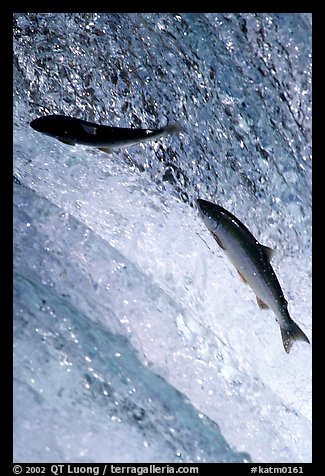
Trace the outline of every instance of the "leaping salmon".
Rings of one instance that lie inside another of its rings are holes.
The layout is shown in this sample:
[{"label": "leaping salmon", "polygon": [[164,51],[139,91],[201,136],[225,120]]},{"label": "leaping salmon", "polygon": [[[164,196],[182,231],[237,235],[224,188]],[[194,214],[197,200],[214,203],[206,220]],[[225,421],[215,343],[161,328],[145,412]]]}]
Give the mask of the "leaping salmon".
[{"label": "leaping salmon", "polygon": [[32,121],[30,125],[34,130],[53,137],[66,144],[73,145],[78,144],[96,147],[105,152],[110,153],[116,148],[125,147],[139,143],[157,139],[170,134],[182,132],[183,128],[177,123],[166,126],[156,130],[146,129],[113,127],[105,125],[101,125],[65,115],[50,115],[40,117]]},{"label": "leaping salmon", "polygon": [[252,234],[241,221],[228,211],[220,206],[202,199],[198,199],[197,202],[201,215],[205,224],[219,245],[225,252],[237,270],[242,280],[250,286],[255,293],[258,305],[262,309],[271,308],[275,315],[280,327],[283,344],[285,351],[289,353],[295,341],[302,341],[310,343],[308,338],[295,322],[291,318],[288,311],[288,304],[283,294],[280,284],[270,263],[273,254],[273,250],[259,243]]}]

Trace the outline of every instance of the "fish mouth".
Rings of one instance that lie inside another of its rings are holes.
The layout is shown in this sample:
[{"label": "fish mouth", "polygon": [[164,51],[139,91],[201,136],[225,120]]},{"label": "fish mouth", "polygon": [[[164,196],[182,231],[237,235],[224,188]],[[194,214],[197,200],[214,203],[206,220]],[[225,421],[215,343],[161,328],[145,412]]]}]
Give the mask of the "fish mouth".
[{"label": "fish mouth", "polygon": [[[201,199],[197,199],[196,201],[198,209],[206,226],[207,226],[209,230],[212,228],[215,230],[217,229],[220,223],[219,222],[219,218],[216,214],[214,209],[216,205],[208,201]],[[213,223],[213,228],[212,226]]]},{"label": "fish mouth", "polygon": [[203,207],[204,209],[204,204],[207,203],[205,200],[199,198],[199,199],[196,200],[197,205],[200,210],[202,210]]},{"label": "fish mouth", "polygon": [[211,203],[205,200],[201,199],[197,199],[196,203],[197,203],[198,208],[201,213],[206,216],[211,216]]},{"label": "fish mouth", "polygon": [[30,122],[30,124],[31,128],[38,132],[47,133],[48,133],[48,124],[42,119],[44,118],[37,118]]},{"label": "fish mouth", "polygon": [[39,132],[40,132],[40,127],[39,127],[40,125],[38,119],[36,119],[30,122],[30,126],[35,130]]}]

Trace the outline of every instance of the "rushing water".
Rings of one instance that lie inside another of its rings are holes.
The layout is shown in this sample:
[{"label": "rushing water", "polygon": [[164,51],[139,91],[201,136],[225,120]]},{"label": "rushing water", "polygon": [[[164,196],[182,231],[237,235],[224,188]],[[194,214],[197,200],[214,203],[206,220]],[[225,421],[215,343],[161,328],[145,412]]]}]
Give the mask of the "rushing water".
[{"label": "rushing water", "polygon": [[[262,243],[276,249],[273,265],[288,301],[291,316],[311,339],[311,17],[307,14],[14,14],[14,453],[15,461],[48,461],[199,462],[212,461],[311,462],[311,346],[298,342],[288,356],[283,349],[279,328],[271,311],[260,311],[251,290],[240,282],[234,269],[205,228],[194,205],[197,197],[217,202],[239,217]],[[65,114],[113,126],[155,128],[177,121],[185,127],[183,133],[108,154],[81,146],[71,147],[32,130],[28,122],[42,114]]]}]

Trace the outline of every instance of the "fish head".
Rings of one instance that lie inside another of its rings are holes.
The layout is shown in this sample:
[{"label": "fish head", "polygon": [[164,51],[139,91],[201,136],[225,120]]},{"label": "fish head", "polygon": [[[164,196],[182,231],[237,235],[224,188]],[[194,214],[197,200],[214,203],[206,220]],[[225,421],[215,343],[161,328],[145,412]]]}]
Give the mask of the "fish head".
[{"label": "fish head", "polygon": [[197,199],[197,203],[199,211],[204,222],[210,232],[216,232],[221,223],[222,219],[222,208],[215,204],[205,200],[201,199]]},{"label": "fish head", "polygon": [[50,136],[63,141],[69,141],[74,139],[75,133],[76,125],[73,119],[67,116],[57,115],[51,115],[47,116],[43,116],[31,121],[30,126],[36,131]]}]

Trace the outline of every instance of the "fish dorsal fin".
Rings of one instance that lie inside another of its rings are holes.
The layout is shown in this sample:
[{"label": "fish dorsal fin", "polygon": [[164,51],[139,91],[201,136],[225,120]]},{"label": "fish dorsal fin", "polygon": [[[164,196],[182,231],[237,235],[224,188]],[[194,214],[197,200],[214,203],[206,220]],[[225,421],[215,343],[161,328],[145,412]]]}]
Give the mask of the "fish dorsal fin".
[{"label": "fish dorsal fin", "polygon": [[261,309],[268,309],[269,307],[262,299],[257,296],[256,295],[256,300],[258,305],[260,308]]},{"label": "fish dorsal fin", "polygon": [[260,244],[260,246],[268,260],[268,261],[272,261],[271,260],[275,252],[272,248],[265,246]]}]

